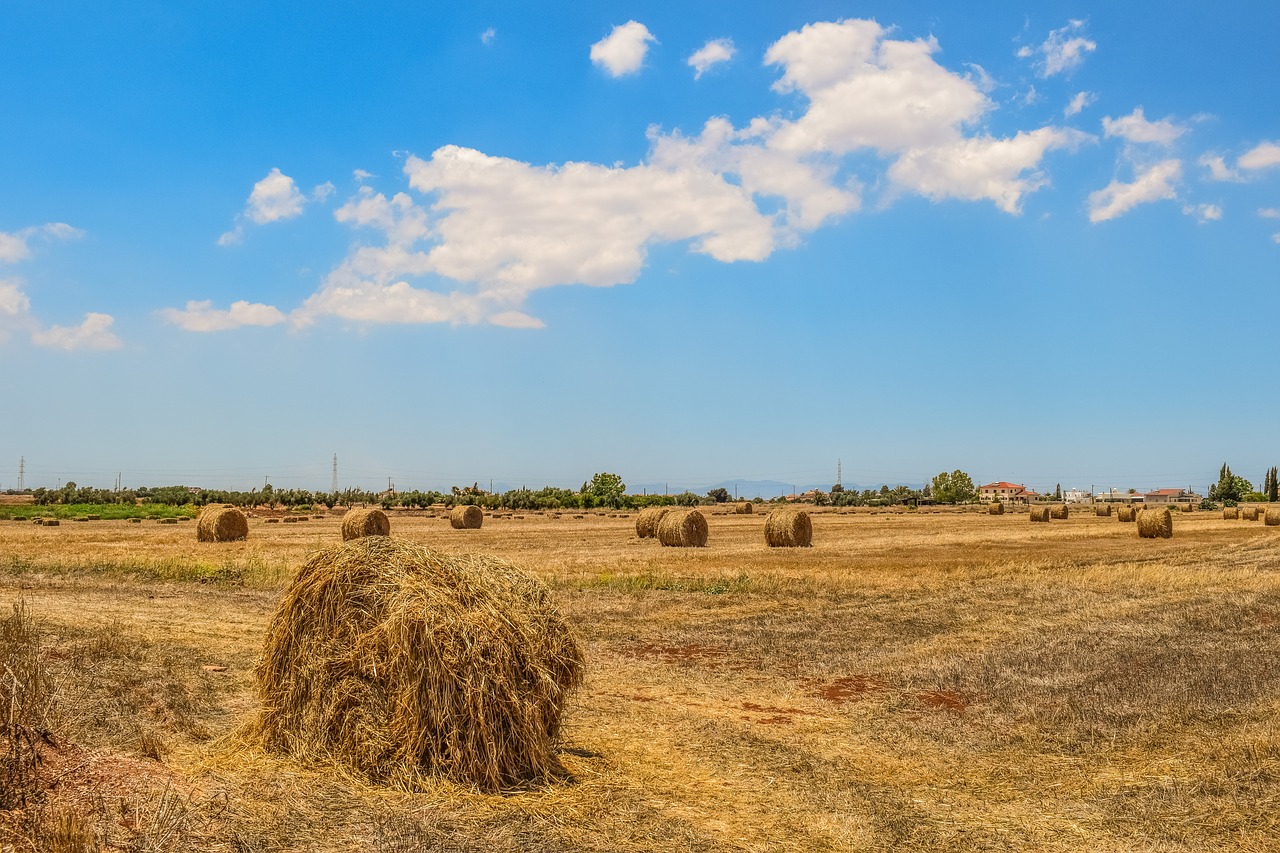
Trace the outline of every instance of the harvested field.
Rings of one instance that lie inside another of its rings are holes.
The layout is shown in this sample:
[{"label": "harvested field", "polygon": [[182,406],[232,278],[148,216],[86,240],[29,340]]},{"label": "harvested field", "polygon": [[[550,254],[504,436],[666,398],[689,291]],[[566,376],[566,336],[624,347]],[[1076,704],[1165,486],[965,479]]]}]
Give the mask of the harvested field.
[{"label": "harvested field", "polygon": [[[712,516],[707,548],[663,548],[635,536],[634,517],[528,515],[459,535],[428,514],[395,514],[396,535],[443,551],[491,553],[539,576],[582,643],[585,681],[564,712],[561,760],[570,778],[490,796],[442,779],[414,793],[375,786],[326,766],[249,750],[226,737],[256,711],[253,668],[282,591],[309,556],[336,540],[340,519],[286,525],[251,518],[249,539],[192,547],[190,527],[96,521],[49,530],[30,524],[0,525],[0,597],[26,602],[57,697],[40,773],[61,780],[45,800],[43,826],[0,812],[0,845],[47,832],[66,814],[111,836],[119,849],[313,851],[700,851],[1271,850],[1280,846],[1280,554],[1277,530],[1201,512],[1179,517],[1174,539],[1139,540],[1132,526],[1081,512],[1051,524],[1028,524],[1023,514],[811,511],[822,532],[810,549],[767,548],[760,517]],[[1,632],[9,655],[18,650],[14,632]]]}]

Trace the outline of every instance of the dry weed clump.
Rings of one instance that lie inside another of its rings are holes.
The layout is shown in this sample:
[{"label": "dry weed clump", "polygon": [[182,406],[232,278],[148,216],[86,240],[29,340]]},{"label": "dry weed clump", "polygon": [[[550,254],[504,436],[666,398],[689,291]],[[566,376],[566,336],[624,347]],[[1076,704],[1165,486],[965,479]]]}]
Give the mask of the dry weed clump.
[{"label": "dry weed clump", "polygon": [[773,510],[766,516],[764,529],[766,542],[771,547],[810,547],[812,543],[812,523],[808,512],[794,507],[786,507]]},{"label": "dry weed clump", "polygon": [[1051,515],[1049,506],[1034,506],[1030,508],[1030,521],[1035,522],[1040,522],[1049,523]]},{"label": "dry weed clump", "polygon": [[382,510],[377,508],[355,508],[350,510],[343,516],[342,525],[342,537],[344,541],[369,536],[385,536],[390,535],[390,523],[388,518]]},{"label": "dry weed clump", "polygon": [[272,751],[310,760],[338,761],[375,782],[414,787],[424,774],[434,774],[486,791],[498,791],[560,774],[557,752],[561,715],[569,694],[581,681],[583,657],[571,631],[539,580],[509,564],[488,556],[443,554],[391,537],[364,537],[316,554],[300,569],[272,619],[256,674],[262,709],[240,735]]},{"label": "dry weed clump", "polygon": [[1172,538],[1173,532],[1172,513],[1168,507],[1142,509],[1138,514],[1137,522],[1139,537],[1144,538]]},{"label": "dry weed clump", "polygon": [[197,539],[201,542],[218,542],[241,541],[248,538],[248,520],[241,511],[232,507],[210,507],[206,508],[199,516],[197,522]]},{"label": "dry weed clump", "polygon": [[483,511],[479,506],[471,505],[461,505],[453,508],[449,517],[451,527],[455,529],[479,529],[483,522]]},{"label": "dry weed clump", "polygon": [[659,520],[656,530],[656,536],[663,546],[680,547],[705,547],[708,539],[708,526],[704,516],[698,509],[673,509]]},{"label": "dry weed clump", "polygon": [[637,538],[652,538],[656,536],[657,527],[660,520],[673,508],[666,506],[651,506],[641,510],[637,516],[635,526]]},{"label": "dry weed clump", "polygon": [[1052,508],[1050,513],[1052,518],[1056,520],[1066,520],[1069,516],[1069,510],[1067,505],[1064,503],[1053,507]]},{"label": "dry weed clump", "polygon": [[993,515],[1003,515],[1005,512],[1005,507],[1003,503],[996,501],[998,502],[991,503],[988,507],[988,514]]}]

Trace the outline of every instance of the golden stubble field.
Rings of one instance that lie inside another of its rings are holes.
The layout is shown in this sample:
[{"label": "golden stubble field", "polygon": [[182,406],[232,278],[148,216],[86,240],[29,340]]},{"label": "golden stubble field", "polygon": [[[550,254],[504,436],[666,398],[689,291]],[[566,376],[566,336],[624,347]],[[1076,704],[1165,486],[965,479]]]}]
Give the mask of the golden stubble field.
[{"label": "golden stubble field", "polygon": [[573,779],[502,796],[479,795],[445,783],[414,793],[373,788],[331,769],[248,752],[226,737],[255,705],[251,669],[279,591],[310,552],[339,542],[339,515],[288,525],[252,519],[247,543],[197,544],[193,523],[64,522],[58,529],[0,521],[0,596],[23,601],[40,626],[41,645],[60,690],[47,766],[61,775],[46,804],[6,823],[13,843],[67,809],[85,814],[100,843],[154,850],[314,851],[1123,850],[1276,850],[1280,842],[1280,529],[1199,512],[1177,516],[1172,540],[1139,540],[1134,525],[1085,515],[1033,526],[1022,512],[993,517],[972,512],[815,514],[812,549],[767,549],[761,515],[711,515],[707,549],[670,549],[634,536],[634,515],[488,517],[480,531],[454,531],[443,518],[392,513],[393,534],[445,550],[495,553],[543,577],[585,646],[588,675],[567,716],[563,761]]}]

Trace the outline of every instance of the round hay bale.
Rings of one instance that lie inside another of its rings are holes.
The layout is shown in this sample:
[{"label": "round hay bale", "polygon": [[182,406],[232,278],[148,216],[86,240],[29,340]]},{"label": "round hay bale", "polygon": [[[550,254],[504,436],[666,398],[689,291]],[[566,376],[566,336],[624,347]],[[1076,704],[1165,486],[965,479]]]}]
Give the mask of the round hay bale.
[{"label": "round hay bale", "polygon": [[1190,513],[1195,511],[1195,508],[1192,504],[1188,503],[1181,506],[1181,511],[1185,513]]},{"label": "round hay bale", "polygon": [[1110,517],[1112,514],[1112,504],[1099,504],[1095,506],[1095,517]]},{"label": "round hay bale", "polygon": [[60,526],[60,520],[51,518],[43,521],[43,526]]},{"label": "round hay bale", "polygon": [[1265,526],[1280,526],[1280,507],[1270,506],[1266,510],[1264,520]]},{"label": "round hay bale", "polygon": [[658,523],[672,508],[668,506],[650,506],[641,510],[637,516],[635,524],[637,538],[655,538]]},{"label": "round hay bale", "polygon": [[1050,507],[1046,506],[1034,506],[1030,508],[1030,520],[1033,522],[1041,522],[1048,523],[1050,520]]},{"label": "round hay bale", "polygon": [[1117,508],[1117,516],[1119,521],[1125,523],[1135,522],[1137,513],[1137,508],[1131,506],[1121,506]]},{"label": "round hay bale", "polygon": [[1000,502],[995,502],[988,505],[988,514],[993,515],[1003,515],[1005,512],[1004,504]]},{"label": "round hay bale", "polygon": [[1239,520],[1240,511],[1238,507],[1227,507],[1223,509],[1223,520]]},{"label": "round hay bale", "polygon": [[516,567],[488,556],[444,553],[392,537],[363,537],[314,554],[300,570],[276,608],[255,673],[261,710],[240,732],[240,737],[271,752],[345,765],[372,782],[416,789],[432,774],[491,793],[563,774],[557,755],[562,713],[570,692],[582,682],[583,656],[572,632],[540,581]]},{"label": "round hay bale", "polygon": [[128,523],[139,524],[142,522],[142,518],[138,517],[132,517],[128,519]]},{"label": "round hay bale", "polygon": [[297,523],[298,519],[295,517],[290,516],[286,516],[281,519],[282,523]]},{"label": "round hay bale", "polygon": [[1173,532],[1172,513],[1168,507],[1142,509],[1138,514],[1137,521],[1138,531],[1140,538],[1172,538]]},{"label": "round hay bale", "polygon": [[1260,513],[1260,508],[1256,506],[1246,506],[1241,511],[1242,520],[1253,521],[1258,521]]},{"label": "round hay bale", "polygon": [[753,514],[753,504],[750,502],[740,502],[735,507],[734,514]]},{"label": "round hay bale", "polygon": [[1052,507],[1050,513],[1052,518],[1056,520],[1063,520],[1068,519],[1069,515],[1068,506],[1064,503],[1059,505]]},{"label": "round hay bale", "polygon": [[164,525],[177,525],[179,519],[171,517],[167,517],[158,519],[158,523]]},{"label": "round hay bale", "polygon": [[344,515],[342,523],[342,539],[346,541],[367,536],[390,536],[390,522],[386,515],[380,508],[357,508],[349,511]]},{"label": "round hay bale", "polygon": [[270,524],[276,524],[281,523],[281,519],[277,518],[266,518],[263,523]]},{"label": "round hay bale", "polygon": [[201,542],[218,542],[241,541],[247,539],[248,531],[248,520],[241,511],[232,507],[211,507],[204,510],[197,519],[197,539]]},{"label": "round hay bale", "polygon": [[672,509],[659,520],[656,529],[656,537],[663,546],[680,547],[705,547],[708,537],[708,526],[704,516],[698,509]]},{"label": "round hay bale", "polygon": [[812,523],[808,512],[794,507],[786,507],[773,510],[766,515],[764,529],[766,543],[770,547],[810,547],[812,543]]},{"label": "round hay bale", "polygon": [[454,529],[479,529],[483,522],[483,512],[479,506],[471,505],[461,505],[453,508],[449,518],[451,525]]}]

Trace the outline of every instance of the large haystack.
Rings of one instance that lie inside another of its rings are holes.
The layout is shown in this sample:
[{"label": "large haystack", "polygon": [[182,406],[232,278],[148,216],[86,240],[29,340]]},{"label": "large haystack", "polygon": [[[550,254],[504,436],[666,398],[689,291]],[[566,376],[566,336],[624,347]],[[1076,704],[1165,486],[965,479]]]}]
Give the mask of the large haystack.
[{"label": "large haystack", "polygon": [[765,519],[764,531],[767,544],[771,547],[808,547],[812,545],[812,526],[810,517],[807,511],[793,507],[783,507],[770,511]]},{"label": "large haystack", "polygon": [[1252,521],[1258,521],[1260,514],[1260,507],[1256,506],[1247,506],[1242,509],[1242,516],[1243,520]]},{"label": "large haystack", "polygon": [[1005,508],[1003,503],[997,501],[988,505],[988,513],[991,515],[1003,515],[1005,512]]},{"label": "large haystack", "polygon": [[300,569],[271,622],[256,673],[261,710],[240,734],[264,749],[309,760],[339,762],[374,782],[412,787],[425,774],[435,774],[484,791],[497,791],[561,773],[556,753],[561,717],[569,692],[581,682],[583,657],[571,631],[539,581],[514,566],[486,556],[445,554],[399,539],[366,536],[316,554]]},{"label": "large haystack", "polygon": [[1112,505],[1108,503],[1100,504],[1095,505],[1095,517],[1110,517],[1112,514]]},{"label": "large haystack", "polygon": [[641,510],[636,519],[636,533],[638,538],[652,538],[656,536],[657,525],[663,516],[670,512],[672,508],[667,506],[650,506]]},{"label": "large haystack", "polygon": [[1223,509],[1223,520],[1238,520],[1240,516],[1240,511],[1238,507],[1227,507]]},{"label": "large haystack", "polygon": [[1121,506],[1117,508],[1117,516],[1119,521],[1127,523],[1135,522],[1138,510],[1131,505]]},{"label": "large haystack", "polygon": [[656,529],[656,536],[663,546],[682,547],[702,547],[706,545],[708,537],[708,528],[706,519],[698,509],[672,509],[659,520]]},{"label": "large haystack", "polygon": [[1064,503],[1051,508],[1051,517],[1056,520],[1064,520],[1069,518],[1069,510],[1067,505]]},{"label": "large haystack", "polygon": [[344,515],[342,523],[342,537],[344,541],[369,536],[386,536],[390,534],[390,523],[388,517],[380,508],[353,508]]},{"label": "large haystack", "polygon": [[753,504],[748,501],[736,503],[734,512],[737,514],[753,514]]},{"label": "large haystack", "polygon": [[1280,526],[1280,507],[1272,506],[1267,507],[1263,523],[1267,526]]},{"label": "large haystack", "polygon": [[453,508],[450,514],[450,524],[455,529],[479,529],[483,522],[483,512],[480,507],[473,505],[460,505]]},{"label": "large haystack", "polygon": [[241,541],[248,538],[248,522],[246,516],[238,509],[229,506],[205,507],[197,519],[197,539],[201,542],[218,542]]},{"label": "large haystack", "polygon": [[1035,522],[1044,522],[1046,523],[1050,521],[1050,507],[1046,506],[1032,506],[1030,509],[1030,521]]},{"label": "large haystack", "polygon": [[1142,509],[1138,514],[1137,522],[1139,537],[1144,538],[1172,538],[1173,532],[1172,513],[1168,507]]}]

